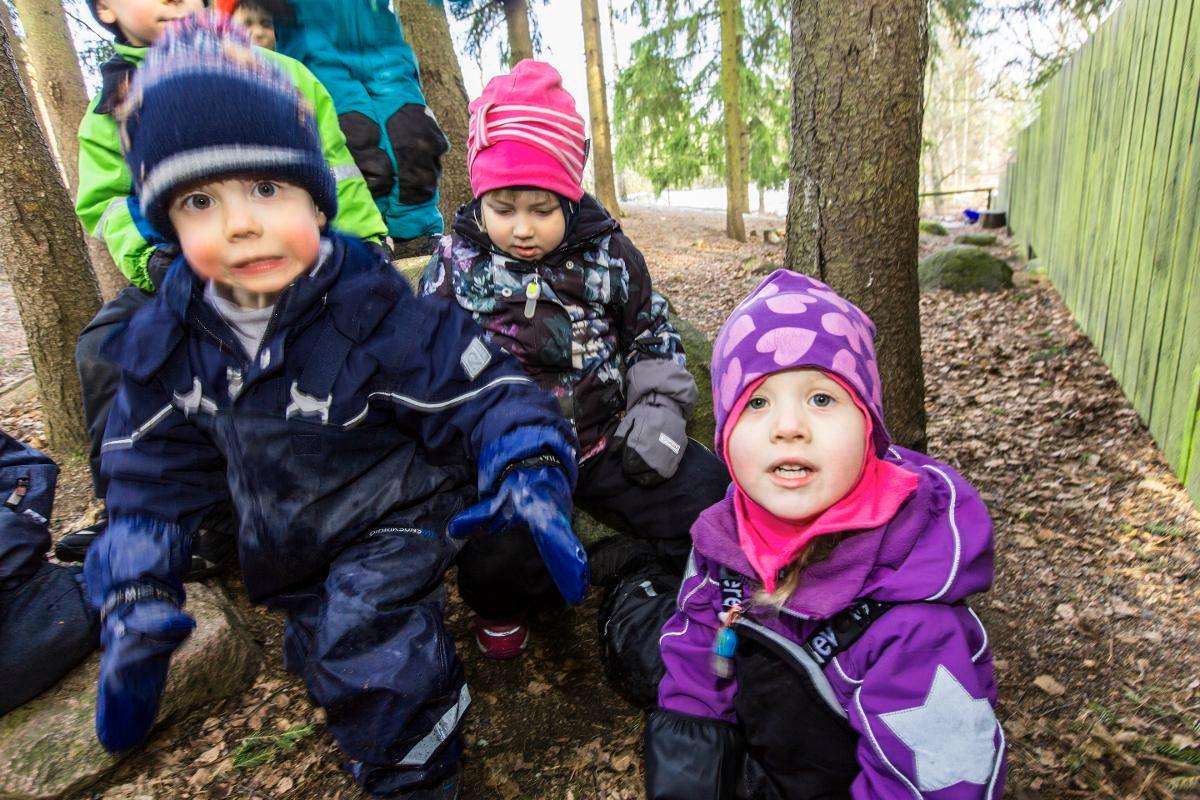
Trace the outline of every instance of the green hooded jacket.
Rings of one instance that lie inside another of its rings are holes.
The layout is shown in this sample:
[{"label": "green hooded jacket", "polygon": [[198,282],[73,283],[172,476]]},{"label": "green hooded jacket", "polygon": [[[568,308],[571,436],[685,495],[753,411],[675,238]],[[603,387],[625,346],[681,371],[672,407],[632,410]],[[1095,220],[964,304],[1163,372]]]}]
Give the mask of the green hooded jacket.
[{"label": "green hooded jacket", "polygon": [[[154,251],[163,241],[142,216],[133,193],[132,178],[121,148],[118,126],[112,115],[96,110],[103,97],[103,91],[92,100],[79,128],[79,185],[75,209],[86,231],[105,243],[119,269],[133,284],[146,291],[155,291],[148,272],[148,264]],[[338,214],[330,224],[341,232],[363,239],[380,239],[388,232],[366,184],[347,148],[330,95],[310,71],[297,61],[269,50],[255,49],[259,54],[279,65],[313,106],[326,160],[337,181]],[[139,67],[148,48],[113,43],[119,57]]]}]

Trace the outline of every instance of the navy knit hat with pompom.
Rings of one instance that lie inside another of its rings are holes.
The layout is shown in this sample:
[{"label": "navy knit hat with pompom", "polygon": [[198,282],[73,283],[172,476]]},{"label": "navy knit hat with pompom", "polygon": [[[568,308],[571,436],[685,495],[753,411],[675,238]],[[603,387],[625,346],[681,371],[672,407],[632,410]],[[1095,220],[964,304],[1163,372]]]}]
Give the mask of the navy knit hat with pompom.
[{"label": "navy knit hat with pompom", "polygon": [[116,117],[122,121],[122,142],[142,212],[156,231],[173,240],[176,236],[167,213],[174,192],[197,182],[244,174],[281,180],[306,188],[318,208],[332,221],[337,211],[336,183],[324,158],[313,109],[286,74],[254,52],[246,33],[216,13],[202,12],[173,23],[148,52]]}]

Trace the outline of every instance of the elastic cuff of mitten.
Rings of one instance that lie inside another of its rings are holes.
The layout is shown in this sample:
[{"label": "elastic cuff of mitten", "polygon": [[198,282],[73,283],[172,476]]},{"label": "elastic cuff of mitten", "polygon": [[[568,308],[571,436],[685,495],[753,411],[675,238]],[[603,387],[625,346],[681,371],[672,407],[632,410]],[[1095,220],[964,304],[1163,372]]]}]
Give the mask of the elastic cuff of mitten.
[{"label": "elastic cuff of mitten", "polygon": [[544,452],[537,455],[509,463],[501,472],[496,482],[502,484],[507,477],[513,472],[520,469],[527,469],[545,466],[563,469],[563,465],[560,459],[552,453]]},{"label": "elastic cuff of mitten", "polygon": [[154,583],[136,583],[125,585],[109,593],[99,610],[101,624],[105,621],[109,614],[126,605],[145,600],[158,600],[166,602],[177,608],[181,606],[176,594]]},{"label": "elastic cuff of mitten", "polygon": [[548,426],[525,426],[510,432],[486,444],[479,457],[478,489],[481,496],[489,496],[495,493],[508,467],[515,462],[545,454],[550,454],[557,458],[573,489],[576,481],[577,471],[575,448],[556,428]]}]

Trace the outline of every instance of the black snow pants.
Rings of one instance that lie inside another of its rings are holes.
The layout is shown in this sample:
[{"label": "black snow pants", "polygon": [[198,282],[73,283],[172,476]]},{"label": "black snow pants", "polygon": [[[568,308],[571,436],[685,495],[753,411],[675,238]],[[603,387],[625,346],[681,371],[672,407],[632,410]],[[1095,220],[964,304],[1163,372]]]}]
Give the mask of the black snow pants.
[{"label": "black snow pants", "polygon": [[[621,449],[612,446],[582,463],[574,497],[574,503],[619,532],[649,541],[674,574],[682,574],[691,546],[690,527],[701,511],[723,499],[730,480],[726,468],[715,455],[691,438],[676,474],[656,487],[644,488],[628,480],[623,473]],[[527,529],[514,529],[509,532],[468,541],[459,558],[459,586],[464,600],[480,617],[508,621],[531,609],[553,607],[562,601]]]}]

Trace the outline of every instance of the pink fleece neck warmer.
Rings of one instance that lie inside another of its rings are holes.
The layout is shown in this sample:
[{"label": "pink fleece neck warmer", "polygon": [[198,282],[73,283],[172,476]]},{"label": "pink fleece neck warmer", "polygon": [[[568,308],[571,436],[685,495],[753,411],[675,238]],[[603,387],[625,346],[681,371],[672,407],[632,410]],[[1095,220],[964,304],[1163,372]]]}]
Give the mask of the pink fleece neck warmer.
[{"label": "pink fleece neck warmer", "polygon": [[[866,446],[858,482],[843,498],[813,518],[801,520],[791,520],[778,517],[755,502],[743,490],[735,474],[731,473],[735,490],[734,505],[740,545],[768,593],[775,590],[780,572],[814,539],[820,535],[852,530],[863,530],[877,527],[889,521],[917,487],[917,475],[878,457],[873,447]],[[728,454],[728,440],[752,394],[769,376],[764,376],[748,385],[726,418],[735,422],[726,426],[724,434],[724,452]],[[836,375],[824,372],[847,391],[866,420],[865,442],[872,442],[872,417],[856,392]]]}]

